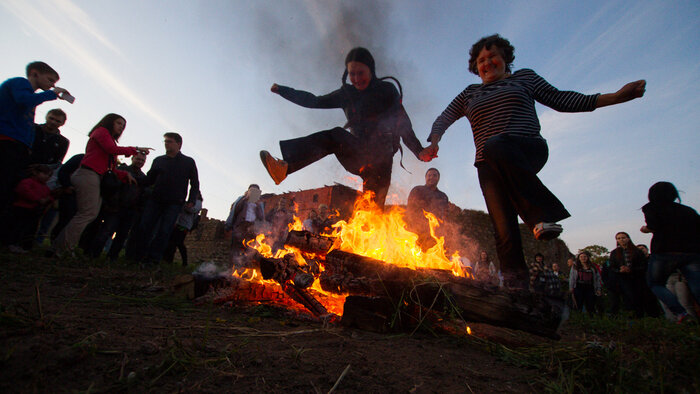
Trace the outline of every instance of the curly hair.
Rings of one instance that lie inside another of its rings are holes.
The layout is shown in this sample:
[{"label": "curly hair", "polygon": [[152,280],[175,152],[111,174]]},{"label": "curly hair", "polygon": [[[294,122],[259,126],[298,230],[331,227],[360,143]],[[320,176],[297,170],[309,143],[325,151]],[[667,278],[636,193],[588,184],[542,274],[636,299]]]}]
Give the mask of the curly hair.
[{"label": "curly hair", "polygon": [[511,67],[515,57],[514,54],[515,49],[508,40],[502,37],[498,34],[483,37],[472,46],[469,52],[470,57],[469,60],[469,71],[478,76],[477,60],[479,53],[485,48],[490,50],[494,45],[500,51],[505,63],[505,71],[509,73],[511,72]]}]

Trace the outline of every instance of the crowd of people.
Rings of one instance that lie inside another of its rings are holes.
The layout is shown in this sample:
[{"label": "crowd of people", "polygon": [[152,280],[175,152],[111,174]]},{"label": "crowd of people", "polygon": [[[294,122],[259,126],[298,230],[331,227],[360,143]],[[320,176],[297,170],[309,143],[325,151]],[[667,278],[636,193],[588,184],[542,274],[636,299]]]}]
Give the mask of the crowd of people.
[{"label": "crowd of people", "polygon": [[[13,253],[25,253],[37,243],[43,243],[47,237],[52,241],[48,254],[57,257],[74,256],[79,248],[83,255],[95,258],[106,252],[111,260],[117,259],[124,246],[129,261],[151,267],[164,258],[171,261],[176,246],[181,252],[184,263],[188,262],[183,242],[184,236],[197,223],[194,219],[201,208],[202,199],[195,160],[181,153],[182,136],[170,131],[164,134],[165,155],[156,157],[147,173],[141,171],[152,148],[117,145],[128,123],[123,116],[113,113],[106,114],[88,133],[89,138],[84,153],[75,155],[63,163],[70,141],[59,132],[68,116],[61,108],[48,111],[45,124],[34,124],[36,105],[59,98],[73,103],[75,99],[66,89],[55,86],[60,75],[45,62],[31,62],[26,69],[26,77],[10,78],[0,85],[0,213],[4,225],[0,234],[0,242]],[[131,165],[119,163],[118,156],[131,157]]]},{"label": "crowd of people", "polygon": [[[538,240],[556,239],[563,230],[558,222],[570,216],[565,207],[537,176],[548,159],[548,146],[540,131],[535,101],[561,112],[584,112],[641,98],[645,92],[645,80],[629,82],[613,93],[588,95],[558,90],[530,68],[513,71],[514,49],[508,40],[497,34],[479,39],[469,50],[469,71],[479,76],[482,83],[467,86],[436,119],[423,148],[402,105],[401,84],[392,77],[377,77],[373,55],[365,48],[354,48],[347,54],[340,88],[321,96],[274,83],[269,90],[294,103],[309,108],[342,108],[347,119],[347,125],[280,142],[281,160],[264,150],[259,153],[264,167],[275,183],[332,153],[347,171],[362,178],[364,191],[371,191],[375,203],[382,209],[390,185],[394,154],[404,145],[425,163],[436,158],[444,132],[463,116],[469,120],[475,144],[474,164],[493,228],[499,271],[484,251],[471,269],[477,279],[499,286],[536,291],[553,297],[567,290],[573,307],[591,313],[602,310],[600,296],[607,293],[609,313],[617,314],[621,308],[639,316],[660,314],[659,299],[668,314],[681,321],[694,314],[692,302],[678,298],[689,293],[696,303],[700,298],[700,218],[693,208],[682,205],[676,187],[666,181],[655,184],[649,191],[649,203],[642,208],[646,222],[640,231],[653,234],[650,250],[634,243],[626,231],[615,234],[616,246],[605,263],[599,266],[585,250],[571,258],[568,275],[545,263],[541,253],[526,263],[518,221],[519,216]],[[179,133],[164,133],[165,154],[155,158],[148,172],[141,171],[152,148],[117,145],[128,123],[123,116],[109,112],[90,130],[85,152],[63,162],[70,142],[59,133],[68,116],[60,108],[48,111],[44,125],[34,124],[35,106],[58,98],[73,103],[74,99],[66,89],[55,86],[60,75],[44,62],[33,62],[26,67],[26,77],[11,78],[0,84],[0,213],[5,224],[0,239],[12,252],[23,253],[49,236],[53,256],[74,255],[79,248],[94,258],[106,251],[110,259],[117,258],[124,247],[126,259],[149,267],[164,259],[170,262],[178,248],[186,265],[185,235],[194,228],[202,203],[196,161],[180,152],[184,141]],[[259,186],[254,184],[232,204],[225,228],[231,231],[233,252],[242,253],[246,247],[244,241],[264,232],[276,249],[281,247],[293,214],[293,201],[282,197],[275,208],[266,213]],[[432,239],[426,211],[442,221],[447,213],[447,196],[437,188],[440,172],[434,167],[425,172],[426,183],[413,189],[407,200],[407,224],[418,235],[421,248],[431,248]],[[328,207],[320,206],[305,218],[304,227],[316,233],[330,232],[333,218]],[[131,157],[131,165],[119,164],[118,156]]]}]

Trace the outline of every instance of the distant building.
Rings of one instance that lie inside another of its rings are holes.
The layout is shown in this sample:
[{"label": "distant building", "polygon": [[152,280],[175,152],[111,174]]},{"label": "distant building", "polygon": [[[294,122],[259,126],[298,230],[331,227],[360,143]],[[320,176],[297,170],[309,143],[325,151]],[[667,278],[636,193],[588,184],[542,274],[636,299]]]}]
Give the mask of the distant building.
[{"label": "distant building", "polygon": [[359,194],[358,190],[349,187],[335,182],[334,185],[318,188],[280,194],[263,194],[260,199],[265,203],[266,215],[277,206],[279,200],[283,197],[290,199],[296,204],[298,210],[297,215],[301,220],[305,219],[311,209],[317,210],[320,204],[326,204],[332,212],[338,210],[341,218],[346,219],[351,215],[354,203]]}]

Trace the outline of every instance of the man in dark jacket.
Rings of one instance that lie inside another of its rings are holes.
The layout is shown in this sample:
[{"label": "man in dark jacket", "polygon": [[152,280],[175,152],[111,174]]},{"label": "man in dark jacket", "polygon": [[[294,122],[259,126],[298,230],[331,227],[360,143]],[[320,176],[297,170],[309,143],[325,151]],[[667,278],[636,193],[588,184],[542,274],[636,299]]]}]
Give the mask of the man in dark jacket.
[{"label": "man in dark jacket", "polygon": [[46,116],[46,123],[34,126],[35,135],[31,150],[32,150],[29,161],[30,164],[45,164],[55,170],[63,161],[69,147],[69,140],[61,134],[59,128],[65,124],[67,118],[64,111],[57,108],[49,111]]},{"label": "man in dark jacket", "polygon": [[153,187],[151,194],[146,200],[138,231],[139,236],[131,237],[127,249],[127,258],[138,261],[145,259],[150,263],[154,264],[160,261],[167,245],[176,220],[184,205],[193,207],[199,194],[199,184],[198,173],[195,160],[181,153],[182,137],[176,133],[164,133],[164,141],[166,154],[155,158],[143,184]]}]

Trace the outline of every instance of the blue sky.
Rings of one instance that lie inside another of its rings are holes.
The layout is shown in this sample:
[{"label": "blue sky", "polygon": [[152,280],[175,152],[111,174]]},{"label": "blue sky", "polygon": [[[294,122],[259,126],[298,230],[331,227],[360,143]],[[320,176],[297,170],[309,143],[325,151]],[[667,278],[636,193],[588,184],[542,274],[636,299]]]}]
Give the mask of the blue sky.
[{"label": "blue sky", "polygon": [[[69,114],[63,132],[71,141],[69,155],[83,152],[89,129],[107,112],[121,113],[128,123],[120,144],[156,147],[155,155],[163,154],[162,133],[179,131],[184,137],[183,152],[198,162],[205,204],[213,218],[225,218],[230,203],[252,183],[259,183],[264,192],[281,192],[318,187],[338,182],[357,187],[360,180],[347,174],[332,156],[293,175],[276,187],[257,158],[260,148],[279,154],[278,141],[345,124],[341,110],[317,110],[301,108],[268,91],[274,82],[322,95],[339,87],[345,53],[354,46],[365,46],[375,55],[377,74],[396,76],[403,85],[404,103],[419,138],[424,141],[436,116],[468,84],[481,82],[467,71],[467,51],[482,36],[500,32],[516,47],[514,69],[532,68],[557,88],[585,93],[614,92],[628,81],[647,79],[647,93],[642,99],[588,113],[563,114],[538,105],[543,136],[548,140],[551,157],[539,176],[570,210],[562,238],[573,251],[593,243],[612,248],[616,231],[628,231],[636,243],[648,243],[649,237],[639,232],[647,190],[655,181],[666,180],[676,183],[685,204],[700,208],[700,110],[700,1],[602,1],[580,2],[533,1],[511,2],[444,1],[438,2],[408,1],[136,1],[6,0],[0,3],[1,79],[22,75],[27,62],[43,59],[62,75],[58,85],[69,89],[77,99],[74,105],[53,101],[37,107],[37,122],[52,108],[61,107]],[[438,158],[430,164],[421,163],[406,150],[403,161],[410,174],[399,167],[396,155],[389,201],[404,203],[411,187],[423,183],[424,170],[434,165],[443,173],[440,186],[459,207],[485,210],[473,163],[474,147],[468,122],[463,118],[446,131]]]}]

